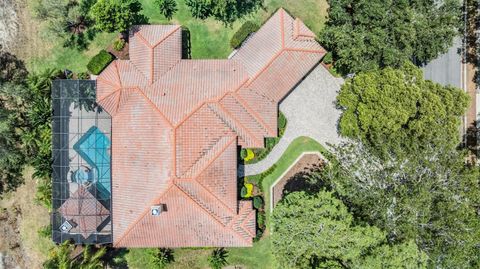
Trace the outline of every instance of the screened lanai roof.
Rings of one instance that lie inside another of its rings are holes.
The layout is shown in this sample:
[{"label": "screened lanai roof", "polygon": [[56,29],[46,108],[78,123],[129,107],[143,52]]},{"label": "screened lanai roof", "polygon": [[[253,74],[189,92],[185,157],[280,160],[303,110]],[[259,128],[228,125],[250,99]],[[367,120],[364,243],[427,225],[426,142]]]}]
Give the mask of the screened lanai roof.
[{"label": "screened lanai roof", "polygon": [[68,240],[72,240],[76,243],[112,243],[111,204],[111,158],[110,154],[111,134],[111,116],[96,104],[96,81],[84,80],[55,80],[52,86],[52,107],[53,111],[52,128],[53,163],[52,188],[53,209],[52,220],[53,240],[58,243]]}]

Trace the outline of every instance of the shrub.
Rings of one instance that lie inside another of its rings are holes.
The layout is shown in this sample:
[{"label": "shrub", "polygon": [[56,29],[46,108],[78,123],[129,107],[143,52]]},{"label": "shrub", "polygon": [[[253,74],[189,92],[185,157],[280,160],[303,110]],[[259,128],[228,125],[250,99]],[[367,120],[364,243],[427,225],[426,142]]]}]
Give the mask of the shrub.
[{"label": "shrub", "polygon": [[255,209],[259,209],[263,208],[264,203],[262,197],[260,196],[256,196],[254,197],[253,198],[253,205]]},{"label": "shrub", "polygon": [[220,269],[229,263],[227,263],[228,252],[223,248],[216,248],[218,249],[214,249],[211,255],[208,259],[209,264],[212,269]]},{"label": "shrub", "polygon": [[247,21],[238,29],[232,37],[230,41],[231,48],[235,48],[239,47],[248,36],[250,33],[255,32],[259,29],[259,25],[251,21]]},{"label": "shrub", "polygon": [[329,65],[327,64],[332,64],[333,62],[333,57],[331,52],[328,52],[323,58],[323,63]]},{"label": "shrub", "polygon": [[253,184],[249,183],[245,183],[241,190],[241,197],[244,198],[248,198],[252,197],[253,193]]},{"label": "shrub", "polygon": [[278,143],[279,139],[275,137],[268,137],[264,140],[266,140],[266,147],[267,149],[271,149]]},{"label": "shrub", "polygon": [[177,4],[175,0],[155,0],[155,3],[159,9],[162,14],[169,20],[171,20],[173,16],[174,13],[178,10],[177,8]]},{"label": "shrub", "polygon": [[247,189],[245,185],[243,186],[242,186],[240,194],[242,198],[245,197],[246,197],[247,193]]},{"label": "shrub", "polygon": [[247,156],[247,150],[244,148],[242,148],[240,152],[240,156],[242,160],[243,159],[244,160]]},{"label": "shrub", "polygon": [[278,121],[278,127],[279,129],[283,129],[286,128],[287,122],[287,120],[285,116],[282,112],[279,112]]},{"label": "shrub", "polygon": [[156,248],[152,249],[148,249],[150,257],[149,264],[154,268],[164,268],[170,263],[174,261],[173,251],[172,249],[164,248]]},{"label": "shrub", "polygon": [[254,152],[250,149],[246,149],[246,158],[245,156],[244,161],[248,162],[248,161],[252,160],[255,156]]},{"label": "shrub", "polygon": [[77,78],[80,80],[86,80],[90,79],[90,74],[89,76],[88,72],[81,72],[77,74]]},{"label": "shrub", "polygon": [[120,39],[115,40],[113,43],[113,49],[117,50],[115,51],[121,51],[125,46],[125,42],[126,44],[125,40],[120,38]]},{"label": "shrub", "polygon": [[97,75],[107,67],[113,60],[114,59],[112,55],[106,51],[105,50],[101,50],[98,54],[93,57],[87,65],[87,68],[92,74]]},{"label": "shrub", "polygon": [[263,229],[265,226],[265,213],[263,212],[257,211],[257,226],[263,230]]}]

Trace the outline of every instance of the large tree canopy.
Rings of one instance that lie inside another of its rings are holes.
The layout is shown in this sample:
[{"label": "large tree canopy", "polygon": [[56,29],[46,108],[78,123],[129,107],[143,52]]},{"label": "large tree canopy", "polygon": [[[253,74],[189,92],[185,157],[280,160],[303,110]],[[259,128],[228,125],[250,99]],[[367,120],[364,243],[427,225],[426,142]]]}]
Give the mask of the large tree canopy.
[{"label": "large tree canopy", "polygon": [[468,96],[460,90],[449,86],[443,86],[423,79],[422,71],[409,62],[400,69],[387,68],[380,71],[373,71],[361,73],[350,79],[343,85],[337,99],[338,105],[344,110],[339,122],[339,128],[342,135],[352,138],[358,138],[379,153],[384,154],[388,152],[401,153],[414,153],[425,148],[445,146],[454,147],[460,142],[459,135],[460,118],[463,114],[468,104]]},{"label": "large tree canopy", "polygon": [[413,60],[419,62],[425,62],[435,58],[439,54],[445,52],[451,45],[461,21],[461,1],[455,0],[444,0],[440,1],[428,0],[329,0],[329,18],[326,26],[320,37],[323,45],[329,50],[333,52],[336,67],[343,73],[364,71],[388,66],[399,67],[407,60]]},{"label": "large tree canopy", "polygon": [[[341,268],[360,267],[364,258],[366,264],[375,265],[371,268],[380,268],[385,262],[385,257],[380,257],[378,252],[388,249],[388,253],[409,253],[409,258],[399,259],[394,263],[404,266],[403,268],[424,268],[426,258],[425,254],[418,250],[415,244],[400,245],[390,250],[391,246],[385,243],[385,233],[373,226],[362,226],[354,225],[352,216],[348,211],[345,205],[330,192],[322,192],[312,196],[302,192],[294,192],[288,195],[275,207],[272,217],[272,250],[277,260],[282,268]],[[371,251],[380,246],[382,249],[373,253],[373,257],[367,259]]]},{"label": "large tree canopy", "polygon": [[123,32],[128,30],[132,25],[145,23],[149,20],[142,13],[142,4],[137,0],[98,0],[92,7],[90,11],[92,17],[95,21],[95,26],[102,31],[111,32],[117,32],[115,31]]},{"label": "large tree canopy", "polygon": [[328,166],[321,177],[328,180],[350,207],[356,217],[387,232],[387,237],[392,244],[409,240],[415,240],[420,248],[428,254],[433,268],[477,268],[480,264],[480,251],[477,245],[480,240],[480,220],[477,209],[480,204],[479,173],[477,168],[465,166],[465,155],[455,150],[442,147],[428,149],[400,159],[390,154],[381,158],[371,153],[369,148],[358,142],[348,142],[336,147],[336,157],[341,166]]}]

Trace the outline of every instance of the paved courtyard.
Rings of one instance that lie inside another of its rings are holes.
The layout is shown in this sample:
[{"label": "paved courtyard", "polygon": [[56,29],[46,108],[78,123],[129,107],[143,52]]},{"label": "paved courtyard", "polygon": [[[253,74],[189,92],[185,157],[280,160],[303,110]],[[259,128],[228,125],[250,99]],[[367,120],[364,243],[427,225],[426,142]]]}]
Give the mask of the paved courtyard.
[{"label": "paved courtyard", "polygon": [[266,158],[259,162],[241,167],[239,173],[247,176],[261,173],[269,168],[278,161],[293,140],[301,136],[307,136],[315,140],[328,148],[328,144],[337,144],[340,140],[337,130],[337,122],[341,113],[335,106],[335,99],[342,83],[343,79],[332,76],[322,65],[318,65],[280,104],[280,109],[284,114],[288,120],[287,127],[283,137]]}]

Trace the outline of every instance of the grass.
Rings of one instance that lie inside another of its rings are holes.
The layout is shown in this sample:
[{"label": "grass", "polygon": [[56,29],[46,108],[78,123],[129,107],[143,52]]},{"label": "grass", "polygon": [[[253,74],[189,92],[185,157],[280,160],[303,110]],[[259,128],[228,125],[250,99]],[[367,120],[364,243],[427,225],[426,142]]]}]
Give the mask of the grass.
[{"label": "grass", "polygon": [[229,254],[228,259],[229,265],[242,265],[241,269],[242,268],[259,269],[263,269],[276,268],[275,263],[273,256],[271,252],[271,239],[267,236],[257,242],[255,242],[251,248],[228,248]]},{"label": "grass", "polygon": [[[315,151],[319,152],[326,157],[329,155],[329,152],[320,144],[314,140],[308,137],[298,137],[291,143],[277,163],[275,164],[275,168],[271,171],[265,176],[261,178],[261,187],[264,194],[265,202],[265,211],[269,213],[270,209],[269,207],[270,205],[270,187],[293,163],[303,152],[310,152]],[[267,229],[270,227],[269,222],[270,217],[268,213],[266,215],[266,221]],[[256,178],[254,175],[248,178]]]},{"label": "grass", "polygon": [[[265,0],[264,8],[242,18],[230,26],[226,26],[222,23],[212,19],[200,20],[192,17],[184,0],[178,0],[178,9],[170,23],[160,12],[152,0],[140,0],[143,7],[143,14],[147,16],[151,24],[177,23],[187,27],[191,34],[191,54],[193,59],[212,59],[225,58],[231,53],[230,40],[233,35],[245,21],[251,20],[261,25],[276,10],[280,7],[284,8],[294,16],[303,20],[317,35],[323,27],[326,19],[328,5],[325,0],[305,0],[301,1],[283,0]],[[36,32],[27,33],[32,44],[29,49],[31,50],[25,60],[30,71],[38,72],[47,68],[68,69],[74,72],[83,72],[87,70],[86,66],[90,59],[102,49],[104,49],[118,37],[116,33],[102,33],[97,35],[86,51],[81,51],[63,47],[62,41],[57,38],[45,37]],[[28,0],[29,7],[34,0]]]},{"label": "grass", "polygon": [[230,54],[232,50],[229,46],[231,37],[241,26],[246,20],[251,20],[261,25],[275,11],[280,7],[283,7],[293,15],[302,19],[315,33],[319,33],[325,24],[328,5],[325,0],[311,0],[303,1],[281,0],[265,0],[265,9],[261,9],[237,21],[232,26],[226,26],[219,22],[212,19],[200,20],[192,17],[184,0],[178,0],[178,10],[174,15],[171,23],[160,13],[155,5],[153,0],[141,0],[145,15],[150,19],[150,24],[173,23],[180,24],[188,28],[191,34],[191,53],[193,59],[218,58],[225,58]]},{"label": "grass", "polygon": [[[50,238],[46,238],[39,235],[38,230],[50,223],[50,215],[47,209],[35,202],[35,195],[37,187],[37,183],[31,176],[33,170],[29,166],[24,173],[25,184],[21,185],[16,191],[5,194],[0,201],[0,210],[5,208],[9,211],[17,210],[19,212],[15,221],[11,218],[12,223],[6,223],[6,225],[11,225],[18,230],[18,236],[8,233],[8,229],[1,235],[0,244],[0,252],[2,245],[18,240],[19,247],[7,251],[7,255],[9,251],[16,253],[11,257],[20,257],[28,268],[40,268],[43,262],[46,260],[50,250],[54,247],[54,243]],[[19,267],[23,267],[21,261],[14,258],[19,263]],[[0,226],[0,230],[4,228]]]}]

